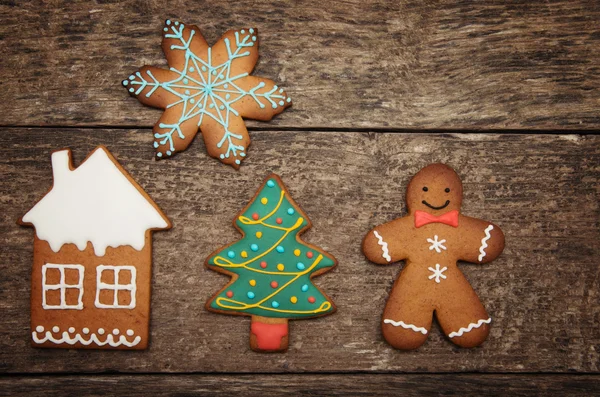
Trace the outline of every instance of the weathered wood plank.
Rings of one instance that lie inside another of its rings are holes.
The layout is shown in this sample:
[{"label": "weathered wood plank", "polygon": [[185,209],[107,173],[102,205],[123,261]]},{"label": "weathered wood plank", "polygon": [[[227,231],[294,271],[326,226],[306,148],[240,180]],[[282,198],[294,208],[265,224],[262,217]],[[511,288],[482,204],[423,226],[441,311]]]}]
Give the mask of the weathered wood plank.
[{"label": "weathered wood plank", "polygon": [[[253,145],[248,159],[239,172],[207,157],[199,141],[175,159],[154,163],[149,130],[69,129],[3,129],[0,134],[0,202],[0,275],[0,372],[71,372],[94,371],[159,372],[191,372],[452,371],[597,372],[600,368],[599,226],[600,136],[463,134],[445,135],[313,132],[252,132]],[[59,147],[72,146],[76,165],[98,144],[105,144],[173,221],[173,230],[155,234],[151,335],[150,350],[141,352],[58,351],[29,348],[29,284],[32,259],[33,232],[14,223],[51,185],[50,151]],[[465,182],[464,213],[496,222],[506,233],[507,247],[501,258],[486,266],[460,265],[494,319],[490,337],[480,349],[459,350],[442,337],[435,325],[426,344],[415,352],[400,352],[389,347],[380,336],[379,322],[385,300],[401,265],[380,267],[367,263],[360,251],[360,242],[366,230],[404,213],[403,194],[409,178],[425,164],[439,160],[456,168]],[[340,266],[315,281],[335,301],[339,312],[321,319],[291,322],[290,350],[284,354],[263,355],[251,352],[248,345],[249,319],[205,312],[203,304],[228,278],[203,268],[205,255],[238,237],[230,222],[237,211],[245,205],[266,174],[272,171],[281,175],[293,197],[311,217],[314,225],[305,238],[336,256]]]},{"label": "weathered wood plank", "polygon": [[392,395],[413,396],[437,396],[441,395],[474,396],[531,396],[599,396],[598,384],[600,377],[596,375],[519,375],[447,374],[441,375],[393,374],[293,375],[286,374],[272,375],[211,375],[147,375],[143,376],[125,375],[63,376],[24,377],[20,376],[0,378],[0,394],[11,395],[43,395],[48,397],[70,395],[84,396],[113,395],[141,396],[154,395],[199,395],[222,396],[241,395],[250,397],[267,395],[288,396],[311,395],[320,396],[388,396]]},{"label": "weathered wood plank", "polygon": [[143,107],[120,87],[120,81],[143,64],[166,65],[159,45],[163,20],[168,17],[199,25],[211,43],[229,28],[253,25],[260,29],[261,59],[255,73],[279,80],[294,99],[294,106],[269,124],[249,121],[249,126],[324,127],[376,127],[425,129],[600,129],[600,51],[600,3],[594,0],[572,0],[515,2],[464,0],[426,1],[315,1],[171,1],[167,10],[161,1],[138,1],[108,2],[59,0],[50,2],[30,1],[4,2],[0,7],[0,45],[3,49],[0,59],[2,125],[57,125],[152,126],[158,119],[160,111]]}]

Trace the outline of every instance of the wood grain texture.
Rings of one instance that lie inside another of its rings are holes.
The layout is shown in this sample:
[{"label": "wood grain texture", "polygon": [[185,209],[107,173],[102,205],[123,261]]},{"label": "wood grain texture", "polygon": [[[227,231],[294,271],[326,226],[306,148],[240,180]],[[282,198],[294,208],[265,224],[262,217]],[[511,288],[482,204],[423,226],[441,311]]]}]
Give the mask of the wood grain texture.
[{"label": "wood grain texture", "polygon": [[[600,368],[600,270],[598,266],[600,207],[600,136],[587,135],[410,134],[266,131],[250,133],[254,144],[245,165],[238,172],[207,157],[200,141],[174,160],[153,162],[151,130],[71,129],[11,129],[0,131],[1,210],[0,215],[0,371],[6,373],[155,372],[395,372],[598,372]],[[173,222],[173,230],[154,234],[154,253],[150,348],[142,352],[116,352],[32,349],[29,345],[29,293],[33,235],[31,229],[18,227],[15,222],[51,185],[50,151],[63,147],[72,147],[75,166],[98,144],[105,144]],[[369,228],[405,213],[403,194],[409,178],[423,166],[437,160],[453,166],[464,180],[463,213],[498,223],[506,235],[507,246],[500,258],[488,265],[459,265],[493,318],[490,338],[480,349],[460,350],[443,338],[436,324],[426,344],[415,352],[396,351],[384,342],[378,327],[384,303],[401,265],[381,267],[368,263],[360,252],[360,241]],[[203,268],[204,258],[216,248],[238,238],[230,220],[244,206],[269,171],[278,173],[314,225],[303,238],[335,255],[340,266],[314,280],[336,303],[339,312],[325,318],[290,322],[290,350],[285,354],[261,355],[248,349],[249,319],[208,313],[203,307],[206,300],[227,282],[227,278]]]},{"label": "wood grain texture", "polygon": [[253,128],[294,127],[431,129],[563,129],[592,130],[600,128],[600,51],[600,3],[595,0],[511,1],[446,0],[382,1],[349,0],[344,2],[302,1],[173,1],[166,4],[160,0],[96,1],[23,1],[4,1],[0,6],[0,45],[3,51],[0,60],[0,100],[4,106],[0,125],[45,126],[152,126],[162,112],[141,106],[123,90],[119,82],[142,65],[166,66],[160,47],[162,21],[168,17],[199,25],[211,44],[229,28],[255,26],[260,30],[261,58],[254,74],[273,78],[288,90],[295,105],[269,123],[247,122]]},{"label": "wood grain texture", "polygon": [[184,396],[197,395],[224,396],[239,395],[248,397],[269,395],[284,396],[388,396],[392,395],[413,396],[436,396],[443,395],[470,396],[532,396],[599,396],[597,385],[600,380],[598,375],[540,375],[532,376],[514,375],[452,374],[441,375],[401,374],[366,374],[316,375],[312,374],[296,375],[283,374],[277,375],[211,375],[154,375],[138,376],[130,375],[62,376],[24,377],[18,376],[0,378],[0,395],[38,395],[42,389],[46,397],[70,395],[85,396],[112,395],[147,396],[150,389],[152,395]]}]

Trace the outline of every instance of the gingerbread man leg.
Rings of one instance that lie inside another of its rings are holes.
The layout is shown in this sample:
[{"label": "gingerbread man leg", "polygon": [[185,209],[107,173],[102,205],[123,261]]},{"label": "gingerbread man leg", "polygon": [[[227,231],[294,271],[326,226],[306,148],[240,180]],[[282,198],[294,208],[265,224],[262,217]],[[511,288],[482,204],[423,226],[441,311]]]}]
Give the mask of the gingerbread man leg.
[{"label": "gingerbread man leg", "polygon": [[387,342],[396,348],[406,350],[416,349],[424,343],[428,336],[431,327],[434,307],[428,297],[424,296],[423,291],[418,291],[402,274],[395,284],[391,292],[386,305],[382,319],[382,333]]},{"label": "gingerbread man leg", "polygon": [[436,316],[441,327],[444,332],[452,342],[461,347],[474,347],[483,343],[489,335],[491,319],[479,299],[477,295],[463,275],[458,273],[453,276],[458,277],[460,281],[458,281],[440,295],[436,309]]}]

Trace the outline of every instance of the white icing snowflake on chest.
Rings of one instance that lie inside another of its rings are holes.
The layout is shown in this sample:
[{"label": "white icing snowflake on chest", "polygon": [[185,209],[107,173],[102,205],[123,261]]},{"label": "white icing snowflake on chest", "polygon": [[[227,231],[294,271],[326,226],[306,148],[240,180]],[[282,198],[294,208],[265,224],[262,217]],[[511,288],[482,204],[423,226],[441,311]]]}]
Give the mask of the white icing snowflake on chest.
[{"label": "white icing snowflake on chest", "polygon": [[437,253],[441,253],[442,250],[447,250],[446,246],[442,245],[447,241],[444,239],[438,241],[438,235],[434,235],[434,239],[429,238],[428,237],[427,242],[431,244],[429,248],[430,251],[434,249]]},{"label": "white icing snowflake on chest", "polygon": [[443,274],[447,269],[447,267],[444,267],[440,269],[440,265],[438,264],[437,263],[435,269],[431,267],[428,268],[429,271],[434,272],[427,278],[431,279],[435,279],[436,284],[441,282],[440,277],[441,279],[445,279],[448,277],[447,276]]}]

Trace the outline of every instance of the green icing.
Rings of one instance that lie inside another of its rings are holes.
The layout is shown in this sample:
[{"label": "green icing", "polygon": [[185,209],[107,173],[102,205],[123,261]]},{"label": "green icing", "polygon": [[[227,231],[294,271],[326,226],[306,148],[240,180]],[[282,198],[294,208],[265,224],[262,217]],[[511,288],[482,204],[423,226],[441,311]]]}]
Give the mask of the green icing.
[{"label": "green icing", "polygon": [[[215,309],[268,317],[301,318],[324,314],[333,311],[332,303],[310,282],[310,276],[316,271],[334,266],[335,262],[321,250],[312,248],[297,240],[298,232],[308,224],[308,220],[303,218],[298,208],[292,205],[277,178],[270,178],[262,187],[255,199],[251,202],[242,215],[236,219],[236,224],[244,233],[244,238],[225,248],[209,259],[208,263],[228,270],[238,276],[236,281],[212,299],[210,306]],[[277,247],[283,248],[283,252],[278,252]],[[279,270],[278,265],[283,265],[283,270]],[[252,218],[256,213],[258,220]],[[277,218],[281,219],[281,223],[277,223]],[[265,261],[266,267],[260,266]],[[294,254],[299,249],[299,255]],[[261,234],[259,239],[257,232]]]}]

